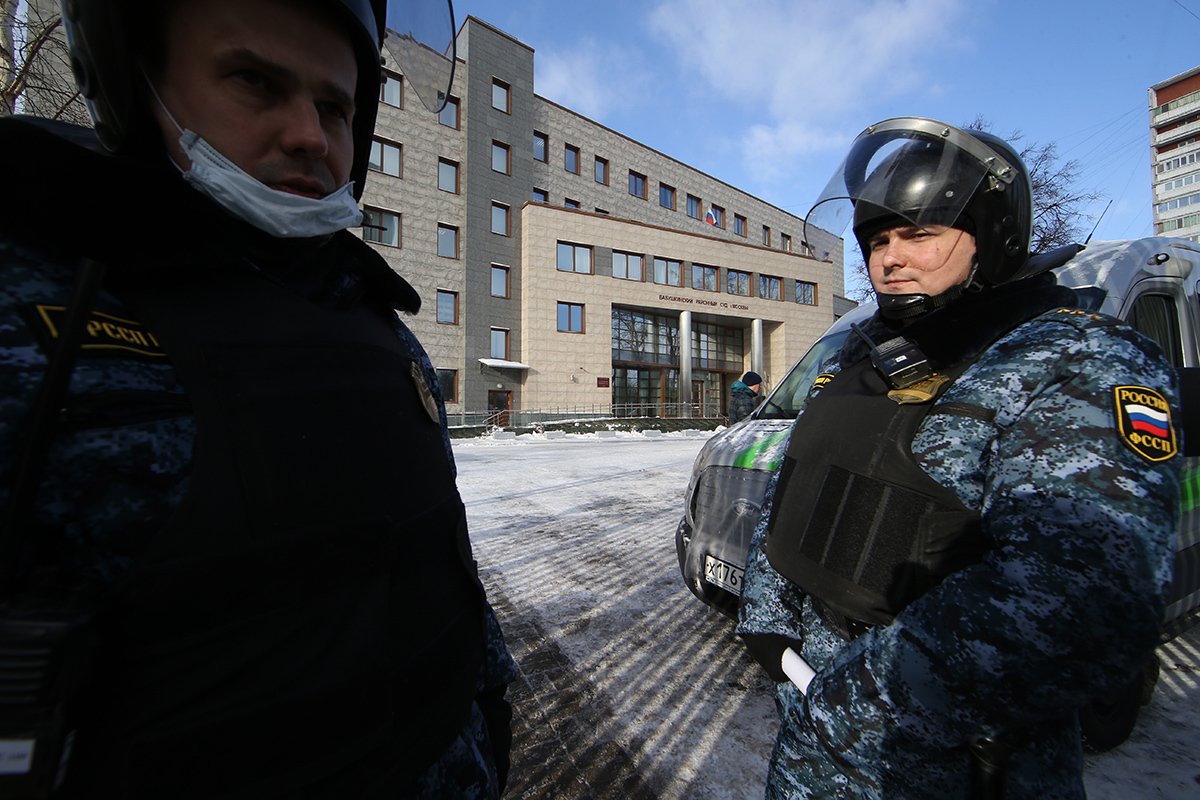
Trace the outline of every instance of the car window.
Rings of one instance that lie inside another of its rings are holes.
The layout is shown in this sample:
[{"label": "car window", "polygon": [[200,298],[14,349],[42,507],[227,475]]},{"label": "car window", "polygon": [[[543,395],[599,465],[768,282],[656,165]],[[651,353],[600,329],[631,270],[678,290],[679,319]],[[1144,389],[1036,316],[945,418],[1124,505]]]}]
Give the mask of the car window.
[{"label": "car window", "polygon": [[1162,349],[1168,360],[1176,369],[1183,368],[1180,328],[1175,301],[1169,294],[1146,293],[1138,297],[1131,308],[1128,320],[1129,324],[1142,333],[1156,342]]},{"label": "car window", "polygon": [[819,373],[821,365],[839,350],[849,333],[849,329],[844,329],[829,334],[816,342],[788,374],[772,394],[761,404],[758,412],[755,416],[759,419],[794,419],[802,408],[810,387]]}]

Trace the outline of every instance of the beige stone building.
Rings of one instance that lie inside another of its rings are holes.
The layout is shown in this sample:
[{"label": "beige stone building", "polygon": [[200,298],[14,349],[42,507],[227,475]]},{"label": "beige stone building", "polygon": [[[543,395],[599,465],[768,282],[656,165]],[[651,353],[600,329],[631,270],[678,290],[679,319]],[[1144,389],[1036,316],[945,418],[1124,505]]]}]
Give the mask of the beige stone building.
[{"label": "beige stone building", "polygon": [[409,322],[430,351],[453,416],[476,412],[551,412],[596,411],[674,416],[724,414],[731,382],[752,368],[772,387],[834,318],[852,305],[843,298],[842,241],[824,231],[805,233],[802,219],[534,93],[534,49],[472,16],[459,29],[457,68],[449,105],[437,119],[424,110],[398,73],[388,72],[376,132],[376,155],[363,200],[369,218],[363,234],[418,289],[425,305]]}]

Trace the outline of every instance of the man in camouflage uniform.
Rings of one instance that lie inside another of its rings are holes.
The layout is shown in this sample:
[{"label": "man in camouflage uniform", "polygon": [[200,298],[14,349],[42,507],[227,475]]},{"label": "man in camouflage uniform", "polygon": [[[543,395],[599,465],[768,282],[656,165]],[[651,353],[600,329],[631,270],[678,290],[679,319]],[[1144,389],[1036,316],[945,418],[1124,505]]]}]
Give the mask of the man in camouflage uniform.
[{"label": "man in camouflage uniform", "polygon": [[[436,374],[425,352],[396,312],[417,312],[417,293],[347,227],[357,225],[379,94],[385,0],[188,0],[159,4],[80,0],[68,6],[65,25],[97,131],[20,118],[0,120],[0,174],[7,176],[0,231],[0,477],[5,532],[0,541],[0,645],[19,647],[50,629],[43,620],[69,618],[78,636],[54,645],[65,660],[10,676],[14,661],[0,663],[4,686],[41,681],[27,702],[0,706],[0,795],[43,796],[63,763],[66,795],[96,797],[498,797],[507,773],[511,713],[503,695],[516,672],[472,561]],[[444,53],[454,32],[450,4],[416,1],[401,16],[446,13],[443,41],[407,41],[425,59],[410,85],[435,111],[449,84],[452,57],[440,74],[428,53]],[[70,378],[66,392],[56,393],[46,375]]]},{"label": "man in camouflage uniform", "polygon": [[[810,220],[831,197],[851,201],[855,228],[881,308],[824,367],[799,418],[750,549],[738,633],[776,681],[781,728],[771,762],[767,798],[931,798],[976,796],[983,787],[972,783],[972,742],[991,741],[979,752],[1002,765],[998,782],[1011,798],[1084,797],[1078,708],[1127,684],[1154,647],[1171,571],[1180,461],[1174,430],[1175,376],[1153,343],[1113,319],[1078,311],[1072,294],[1029,260],[1031,189],[1017,153],[998,138],[910,117],[878,124],[861,134]],[[803,691],[785,677],[781,658],[788,647],[816,672]]]}]

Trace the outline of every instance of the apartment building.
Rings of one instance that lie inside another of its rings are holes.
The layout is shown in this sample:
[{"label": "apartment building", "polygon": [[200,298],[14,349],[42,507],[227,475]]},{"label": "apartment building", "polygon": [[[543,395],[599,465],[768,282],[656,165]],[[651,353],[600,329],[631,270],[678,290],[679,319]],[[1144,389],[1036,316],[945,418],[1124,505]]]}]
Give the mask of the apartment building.
[{"label": "apartment building", "polygon": [[1149,88],[1152,169],[1153,173],[1154,229],[1156,234],[1200,241],[1200,66]]},{"label": "apartment building", "polygon": [[804,238],[804,220],[534,93],[534,49],[475,17],[467,17],[458,34],[458,61],[450,101],[437,118],[425,111],[397,72],[386,73],[371,170],[363,201],[367,216],[363,233],[424,298],[421,312],[409,321],[431,353],[451,411],[597,408],[637,405],[654,414],[718,413],[727,408],[729,384],[749,368],[761,373],[771,386],[844,309],[841,239],[820,230]]}]

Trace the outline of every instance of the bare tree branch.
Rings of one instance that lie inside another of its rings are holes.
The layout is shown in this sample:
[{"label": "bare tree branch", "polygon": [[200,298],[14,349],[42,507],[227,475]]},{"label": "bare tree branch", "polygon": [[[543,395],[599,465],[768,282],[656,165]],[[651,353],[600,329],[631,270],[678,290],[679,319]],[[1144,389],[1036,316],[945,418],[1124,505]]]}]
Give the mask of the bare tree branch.
[{"label": "bare tree branch", "polygon": [[0,114],[22,113],[85,124],[92,124],[74,82],[66,39],[57,3],[47,0],[0,0]]}]

